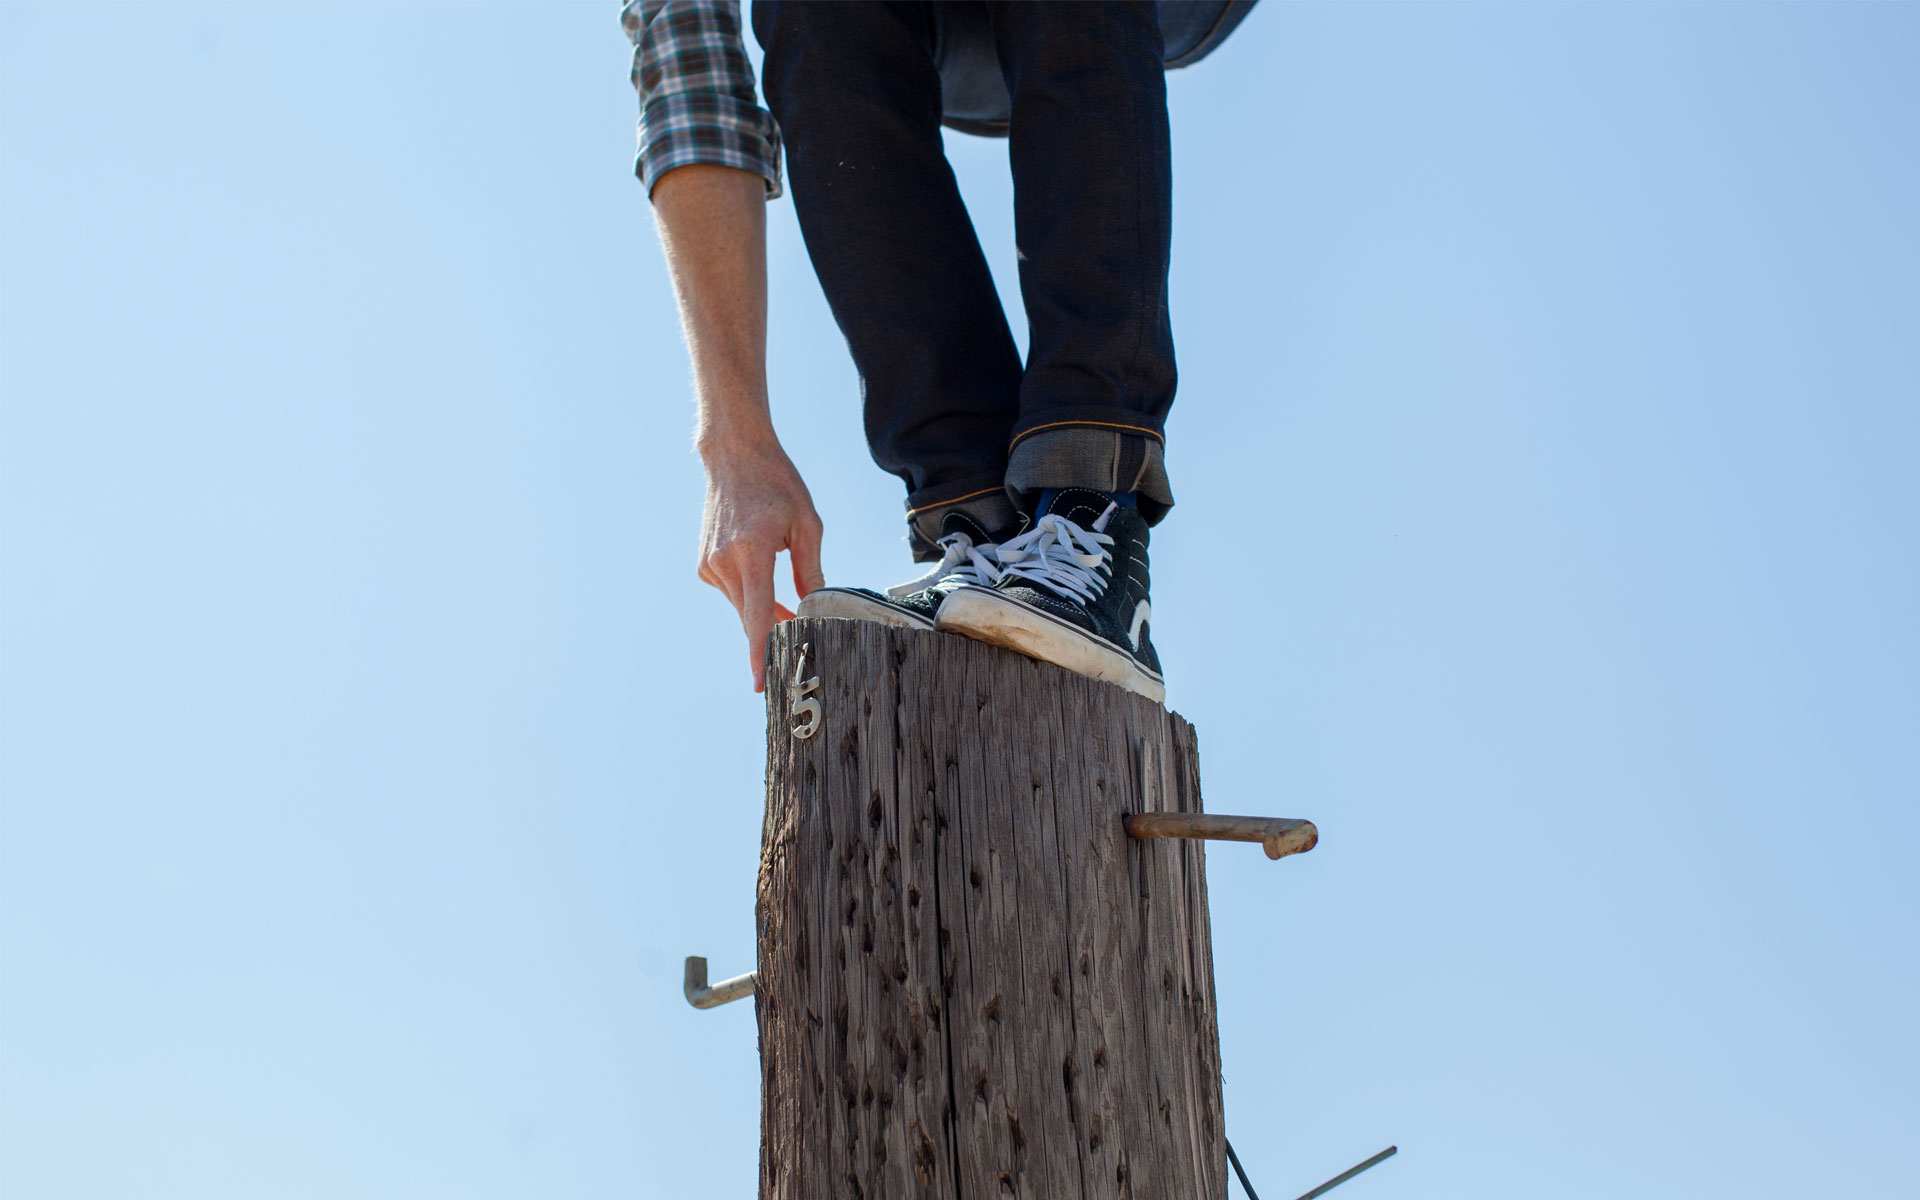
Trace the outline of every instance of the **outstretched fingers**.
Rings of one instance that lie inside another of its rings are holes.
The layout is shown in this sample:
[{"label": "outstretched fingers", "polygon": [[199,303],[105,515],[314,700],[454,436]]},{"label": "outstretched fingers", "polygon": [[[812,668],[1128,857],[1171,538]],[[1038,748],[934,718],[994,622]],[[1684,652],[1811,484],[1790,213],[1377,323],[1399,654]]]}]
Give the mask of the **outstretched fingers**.
[{"label": "outstretched fingers", "polygon": [[795,612],[775,599],[776,560],[781,550],[790,551],[795,589],[802,597],[824,583],[820,562],[821,522],[804,487],[788,461],[776,448],[771,462],[727,456],[709,464],[709,485],[703,518],[698,577],[725,594],[739,616],[745,636],[754,691],[765,691],[765,648],[773,625],[793,618]]},{"label": "outstretched fingers", "polygon": [[796,518],[788,534],[788,545],[796,594],[802,598],[825,583],[821,562],[822,522],[810,508]]},{"label": "outstretched fingers", "polygon": [[794,613],[775,599],[773,583],[773,558],[771,554],[756,560],[743,577],[743,599],[739,609],[747,641],[755,693],[764,691],[767,640],[773,626],[781,621],[793,619]]},{"label": "outstretched fingers", "polygon": [[765,684],[765,655],[768,635],[775,624],[793,618],[795,613],[775,599],[773,577],[777,551],[771,544],[733,543],[703,558],[698,569],[699,577],[725,594],[740,618],[746,637],[750,671],[755,692],[763,692]]}]

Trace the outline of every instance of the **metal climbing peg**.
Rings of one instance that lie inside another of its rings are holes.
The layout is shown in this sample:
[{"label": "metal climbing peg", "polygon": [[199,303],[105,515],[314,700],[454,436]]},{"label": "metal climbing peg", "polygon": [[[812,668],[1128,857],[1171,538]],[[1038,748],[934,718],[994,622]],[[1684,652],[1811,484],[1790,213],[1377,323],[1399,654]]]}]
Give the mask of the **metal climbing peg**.
[{"label": "metal climbing peg", "polygon": [[1133,838],[1185,838],[1260,842],[1271,860],[1311,850],[1318,842],[1317,828],[1308,820],[1192,813],[1154,812],[1128,815],[1124,820],[1126,832]]},{"label": "metal climbing peg", "polygon": [[688,1002],[696,1008],[711,1008],[753,995],[755,991],[756,973],[752,972],[708,985],[708,964],[704,957],[690,956],[685,959],[684,994]]}]

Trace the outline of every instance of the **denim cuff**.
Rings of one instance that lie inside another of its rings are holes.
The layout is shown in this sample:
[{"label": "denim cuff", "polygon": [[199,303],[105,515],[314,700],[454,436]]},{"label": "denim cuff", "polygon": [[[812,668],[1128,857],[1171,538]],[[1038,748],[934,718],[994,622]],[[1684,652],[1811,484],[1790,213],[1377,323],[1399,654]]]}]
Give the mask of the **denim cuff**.
[{"label": "denim cuff", "polygon": [[987,530],[998,532],[1016,523],[1017,514],[1004,486],[1004,476],[997,472],[919,490],[910,494],[907,500],[907,513],[910,547],[915,561],[936,561],[942,556],[937,542],[946,513],[957,510],[966,513]]},{"label": "denim cuff", "polygon": [[1022,511],[1030,511],[1043,488],[1076,486],[1105,492],[1136,492],[1140,512],[1150,525],[1158,523],[1175,504],[1165,468],[1162,433],[1135,412],[1107,410],[1075,411],[1069,415],[1057,409],[1047,418],[1015,430],[1005,481],[1006,493]]}]

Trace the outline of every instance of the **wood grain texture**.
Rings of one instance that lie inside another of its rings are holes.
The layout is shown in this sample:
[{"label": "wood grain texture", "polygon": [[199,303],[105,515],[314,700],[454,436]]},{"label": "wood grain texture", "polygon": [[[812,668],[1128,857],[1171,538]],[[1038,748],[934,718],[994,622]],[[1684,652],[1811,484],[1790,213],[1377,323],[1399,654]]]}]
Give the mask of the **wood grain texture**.
[{"label": "wood grain texture", "polygon": [[[763,1073],[762,1200],[863,1200],[1109,1197],[1222,1199],[1227,1195],[1221,1089],[1202,842],[1128,839],[1121,824],[1125,813],[1200,811],[1196,737],[1186,721],[1144,698],[960,637],[837,620],[795,620],[776,627],[769,650],[767,803],[759,884],[757,1009]],[[804,643],[823,712],[814,737],[794,739],[787,688]]]}]

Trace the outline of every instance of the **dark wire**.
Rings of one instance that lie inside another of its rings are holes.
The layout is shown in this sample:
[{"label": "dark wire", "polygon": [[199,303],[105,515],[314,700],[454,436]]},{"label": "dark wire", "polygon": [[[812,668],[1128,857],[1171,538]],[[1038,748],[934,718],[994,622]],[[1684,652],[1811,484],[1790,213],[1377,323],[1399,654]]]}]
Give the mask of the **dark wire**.
[{"label": "dark wire", "polygon": [[1313,1200],[1355,1176],[1397,1153],[1397,1146],[1390,1147],[1302,1195],[1296,1200]]},{"label": "dark wire", "polygon": [[[1302,1195],[1298,1200],[1313,1200],[1396,1153],[1397,1146],[1390,1147]],[[1229,1141],[1223,1138],[1230,1163],[1243,1189],[1250,1200],[1258,1200],[1243,1168]]]},{"label": "dark wire", "polygon": [[1258,1200],[1257,1195],[1254,1191],[1241,1164],[1230,1143],[1225,1140],[1227,1155],[1243,1189],[1250,1200]]}]

